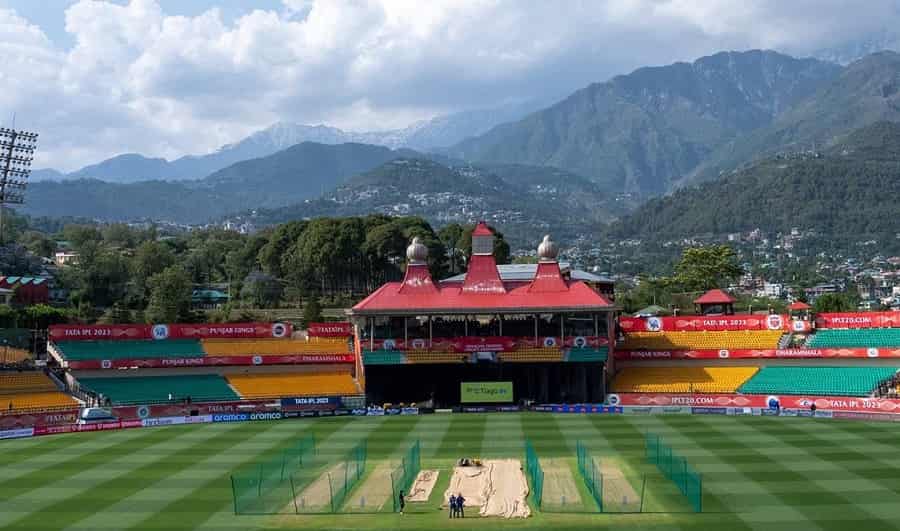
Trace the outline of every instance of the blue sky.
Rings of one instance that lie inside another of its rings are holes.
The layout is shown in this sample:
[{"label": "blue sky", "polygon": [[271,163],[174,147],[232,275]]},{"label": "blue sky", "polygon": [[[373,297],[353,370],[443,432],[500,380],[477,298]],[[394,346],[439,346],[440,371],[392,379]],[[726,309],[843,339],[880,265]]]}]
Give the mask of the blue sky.
[{"label": "blue sky", "polygon": [[718,51],[769,48],[800,56],[884,35],[888,46],[898,48],[899,0],[568,0],[561,2],[529,0],[0,0],[0,53],[6,60],[0,76],[0,123],[16,112],[19,125],[42,133],[36,166],[72,170],[117,154],[132,152],[167,158],[208,152],[279,121],[329,125],[357,131],[399,128],[441,114],[527,100],[547,101],[642,66],[692,60]]}]

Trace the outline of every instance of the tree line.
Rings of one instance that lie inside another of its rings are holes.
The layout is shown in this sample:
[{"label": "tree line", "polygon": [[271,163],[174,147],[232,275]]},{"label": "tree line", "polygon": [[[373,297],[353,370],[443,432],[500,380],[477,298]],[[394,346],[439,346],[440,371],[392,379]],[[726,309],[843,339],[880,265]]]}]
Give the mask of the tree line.
[{"label": "tree line", "polygon": [[[419,237],[429,250],[429,266],[435,279],[463,271],[471,249],[471,235],[474,225],[451,224],[436,230],[421,217],[364,216],[290,221],[249,235],[219,228],[188,230],[118,224],[69,223],[48,232],[25,217],[15,216],[6,233],[8,243],[0,248],[0,275],[39,275],[59,248],[77,252],[76,262],[55,269],[54,287],[68,293],[65,308],[71,318],[86,322],[179,322],[228,319],[233,312],[243,309],[331,305],[347,307],[385,282],[402,278],[406,259],[405,250],[413,237]],[[192,305],[192,294],[199,289],[217,289],[227,292],[231,301],[218,311],[198,312]],[[495,255],[499,263],[508,263],[511,251],[502,234],[495,230]]]}]

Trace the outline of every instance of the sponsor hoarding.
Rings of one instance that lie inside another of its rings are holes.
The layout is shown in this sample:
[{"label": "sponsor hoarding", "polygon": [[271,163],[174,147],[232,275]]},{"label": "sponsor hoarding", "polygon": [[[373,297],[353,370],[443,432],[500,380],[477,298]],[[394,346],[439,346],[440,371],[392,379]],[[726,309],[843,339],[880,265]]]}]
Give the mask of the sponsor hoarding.
[{"label": "sponsor hoarding", "polygon": [[354,363],[355,358],[353,353],[345,354],[309,354],[262,356],[209,356],[193,358],[164,358],[142,359],[88,360],[68,361],[67,366],[71,369],[114,369],[134,367],[149,368],[208,366],[238,366],[261,365],[298,364],[345,364]]},{"label": "sponsor hoarding", "polygon": [[50,426],[57,425],[74,424],[78,419],[79,409],[52,412],[25,414],[12,414],[0,415],[0,429],[5,429],[24,428],[38,426]]},{"label": "sponsor hoarding", "polygon": [[461,382],[460,386],[462,403],[508,403],[513,401],[513,384],[510,380],[505,382]]},{"label": "sponsor hoarding", "polygon": [[779,408],[799,411],[809,410],[814,404],[817,410],[871,412],[900,414],[900,400],[864,397],[839,397],[792,395],[751,395],[729,394],[664,394],[642,393],[618,393],[607,395],[607,403],[614,405],[633,406],[683,406],[721,408],[735,407],[746,408]]},{"label": "sponsor hoarding", "polygon": [[735,359],[758,358],[802,359],[815,358],[900,358],[900,348],[825,348],[821,349],[811,348],[781,349],[727,349],[650,351],[642,350],[616,350],[614,355],[616,359],[634,360],[641,359]]},{"label": "sponsor hoarding", "polygon": [[351,323],[347,322],[327,322],[323,323],[309,323],[307,331],[308,336],[313,337],[348,337],[352,335],[352,330]]},{"label": "sponsor hoarding", "polygon": [[293,331],[290,323],[265,323],[252,322],[248,323],[192,324],[117,325],[50,325],[49,330],[50,339],[54,341],[97,340],[128,340],[151,339],[162,340],[166,339],[257,338],[273,338],[290,337]]},{"label": "sponsor hoarding", "polygon": [[795,320],[786,315],[774,314],[767,315],[744,315],[709,317],[698,316],[682,317],[629,317],[623,316],[618,319],[619,326],[624,332],[691,331],[761,330],[786,330],[796,332],[805,332],[811,329],[810,321]]},{"label": "sponsor hoarding", "polygon": [[900,327],[900,312],[894,311],[888,311],[886,312],[868,312],[846,313],[821,313],[816,316],[816,326],[819,328],[893,328]]},{"label": "sponsor hoarding", "polygon": [[19,429],[0,430],[0,440],[5,439],[10,439],[30,437],[34,435],[34,428],[17,428]]}]

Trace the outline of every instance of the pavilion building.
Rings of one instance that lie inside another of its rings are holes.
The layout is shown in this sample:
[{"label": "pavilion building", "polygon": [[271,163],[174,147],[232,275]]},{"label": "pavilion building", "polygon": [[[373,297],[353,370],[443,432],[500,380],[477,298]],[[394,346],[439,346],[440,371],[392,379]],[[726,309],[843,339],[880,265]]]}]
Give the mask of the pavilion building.
[{"label": "pavilion building", "polygon": [[472,234],[472,254],[464,277],[437,282],[432,279],[427,263],[428,249],[415,237],[407,250],[407,267],[403,281],[386,283],[348,311],[363,364],[368,399],[375,401],[419,401],[433,398],[437,404],[450,405],[459,403],[459,385],[464,381],[512,381],[516,400],[584,402],[603,400],[607,367],[613,342],[615,308],[609,297],[571,274],[563,274],[558,263],[558,246],[546,235],[538,250],[539,261],[530,279],[503,278],[493,256],[493,234],[484,222],[478,224]]}]

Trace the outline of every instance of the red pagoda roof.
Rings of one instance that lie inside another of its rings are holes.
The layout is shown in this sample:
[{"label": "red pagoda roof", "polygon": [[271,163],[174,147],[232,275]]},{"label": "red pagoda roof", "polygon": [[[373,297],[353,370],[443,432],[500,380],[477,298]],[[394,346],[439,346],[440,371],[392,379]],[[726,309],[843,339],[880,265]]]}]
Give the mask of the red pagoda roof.
[{"label": "red pagoda roof", "polygon": [[352,308],[353,313],[409,313],[420,311],[454,313],[466,313],[525,310],[534,311],[565,311],[586,310],[612,307],[610,301],[581,281],[564,282],[565,291],[531,291],[531,284],[513,288],[501,293],[465,293],[460,286],[444,287],[437,287],[435,291],[427,293],[402,293],[402,282],[391,282],[384,285]]},{"label": "red pagoda roof", "polygon": [[734,298],[720,289],[711,289],[695,300],[693,302],[700,305],[705,304],[730,304],[736,302]]},{"label": "red pagoda roof", "polygon": [[788,306],[788,309],[792,311],[808,310],[812,308],[811,306],[801,301],[795,301]]},{"label": "red pagoda roof", "polygon": [[[414,241],[406,253],[410,261],[403,281],[386,283],[352,308],[351,314],[412,314],[423,313],[468,314],[524,311],[528,312],[585,311],[613,308],[611,302],[584,282],[563,279],[556,257],[555,247],[547,236],[547,255],[539,264],[535,277],[528,283],[502,281],[493,254],[474,252],[469,262],[469,267],[462,285],[456,283],[441,285],[433,282],[418,243]],[[491,231],[482,221],[472,233],[477,236],[493,236]]]}]

